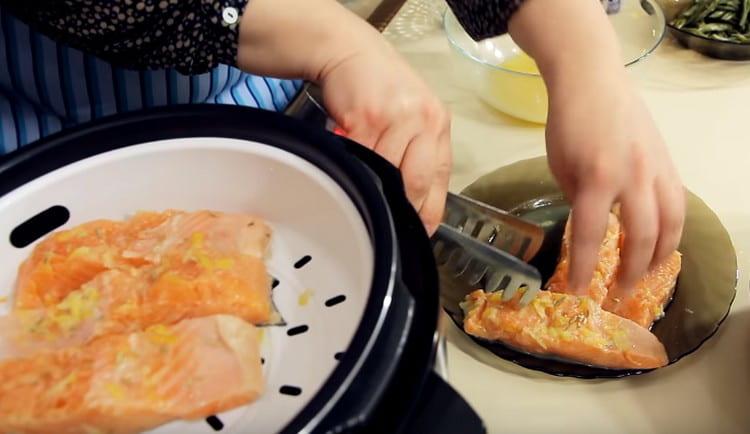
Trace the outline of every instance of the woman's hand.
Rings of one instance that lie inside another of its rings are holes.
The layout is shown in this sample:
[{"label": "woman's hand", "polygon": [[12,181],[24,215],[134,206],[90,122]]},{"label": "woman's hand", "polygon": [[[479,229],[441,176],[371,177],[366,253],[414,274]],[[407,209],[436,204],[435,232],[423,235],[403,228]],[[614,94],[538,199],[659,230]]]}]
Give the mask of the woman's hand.
[{"label": "woman's hand", "polygon": [[248,3],[241,22],[238,61],[242,68],[255,73],[284,77],[301,77],[318,83],[322,87],[324,104],[329,114],[338,125],[346,131],[348,137],[375,151],[401,170],[408,198],[418,212],[429,233],[433,233],[443,216],[451,167],[450,120],[447,110],[426,85],[376,30],[334,0],[254,0]]},{"label": "woman's hand", "polygon": [[449,114],[442,104],[401,58],[386,44],[378,42],[364,51],[352,54],[324,73],[319,82],[322,87],[324,103],[330,115],[347,133],[348,137],[375,151],[401,170],[408,198],[419,214],[428,232],[432,234],[440,223],[444,210],[451,167],[450,126]]},{"label": "woman's hand", "polygon": [[571,263],[570,280],[574,288],[586,288],[597,260],[599,247],[606,229],[607,215],[614,203],[619,203],[624,233],[624,242],[621,255],[623,262],[618,276],[621,289],[628,291],[649,267],[666,258],[677,246],[680,240],[684,218],[685,199],[682,184],[664,143],[647,109],[622,76],[623,83],[612,84],[606,76],[597,84],[592,79],[584,81],[580,79],[550,93],[550,109],[547,128],[547,145],[550,168],[573,206]]},{"label": "woman's hand", "polygon": [[684,190],[662,138],[644,104],[638,96],[625,71],[615,34],[599,2],[588,0],[526,0],[509,24],[513,39],[537,62],[548,89],[549,107],[547,130],[547,148],[550,168],[572,205],[572,231],[570,285],[583,293],[590,282],[607,222],[608,214],[616,203],[620,204],[624,231],[623,264],[617,279],[625,292],[644,274],[649,266],[663,259],[677,247],[681,236],[685,210]]}]

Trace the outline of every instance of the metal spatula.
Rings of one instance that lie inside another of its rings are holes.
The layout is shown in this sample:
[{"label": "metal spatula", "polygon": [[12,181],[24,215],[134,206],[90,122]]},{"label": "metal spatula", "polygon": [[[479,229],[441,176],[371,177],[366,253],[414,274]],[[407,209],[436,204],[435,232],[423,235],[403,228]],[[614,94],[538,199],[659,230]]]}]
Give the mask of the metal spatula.
[{"label": "metal spatula", "polygon": [[448,193],[443,223],[481,241],[510,254],[525,262],[529,262],[536,255],[543,243],[545,234],[543,229],[539,226],[502,210],[463,195]]},{"label": "metal spatula", "polygon": [[460,195],[449,194],[444,219],[433,238],[433,249],[438,266],[445,269],[470,286],[484,288],[487,293],[503,289],[503,300],[510,300],[520,288],[527,288],[520,301],[523,306],[533,299],[541,288],[542,281],[539,270],[525,262],[532,259],[541,246],[544,238],[544,232],[541,227],[483,203]]}]

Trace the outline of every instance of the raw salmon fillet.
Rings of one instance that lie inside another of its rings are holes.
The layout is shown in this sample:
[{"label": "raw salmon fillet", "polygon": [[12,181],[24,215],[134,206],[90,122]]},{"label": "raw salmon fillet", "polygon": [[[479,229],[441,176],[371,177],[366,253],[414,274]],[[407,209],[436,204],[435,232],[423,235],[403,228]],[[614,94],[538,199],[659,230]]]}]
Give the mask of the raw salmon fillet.
[{"label": "raw salmon fillet", "polygon": [[540,292],[532,302],[521,308],[518,303],[523,291],[507,302],[502,302],[502,290],[488,295],[482,290],[476,290],[467,296],[462,306],[465,314],[464,329],[470,335],[489,340],[500,341],[511,347],[535,355],[558,358],[594,366],[615,369],[649,369],[665,366],[668,362],[665,346],[651,333],[634,322],[603,310],[599,304],[587,296],[576,296],[546,291]]},{"label": "raw salmon fillet", "polygon": [[97,336],[138,331],[155,324],[172,324],[184,319],[219,314],[231,314],[254,324],[265,324],[271,320],[272,308],[270,293],[270,279],[262,259],[245,255],[224,255],[201,248],[200,236],[195,236],[191,248],[184,250],[178,249],[163,259],[160,265],[127,270],[113,269],[100,274],[81,288],[72,292],[60,303],[52,307],[30,310],[16,310],[0,319],[0,359],[84,344]]},{"label": "raw salmon fillet", "polygon": [[264,386],[261,368],[257,328],[235,317],[218,315],[184,321],[172,326],[157,325],[144,331],[127,335],[112,335],[95,340],[87,345],[0,363],[0,432],[33,434],[132,433],[144,431],[176,419],[197,419],[252,402],[262,393]]},{"label": "raw salmon fillet", "polygon": [[123,222],[100,220],[83,224],[51,235],[36,246],[31,256],[21,265],[17,281],[14,304],[16,308],[26,309],[50,306],[60,302],[66,296],[104,271],[120,268],[140,267],[159,263],[161,258],[196,233],[204,234],[206,245],[214,250],[225,253],[237,252],[260,257],[264,256],[270,237],[270,228],[256,217],[240,214],[229,214],[201,211],[189,213],[172,210],[162,212],[141,212]]},{"label": "raw salmon fillet", "polygon": [[681,254],[675,250],[670,256],[654,267],[641,279],[637,283],[634,288],[623,295],[619,290],[616,282],[613,283],[603,304],[604,309],[617,315],[631,320],[646,328],[650,328],[656,320],[663,316],[664,308],[673,295],[678,275],[681,269]]},{"label": "raw salmon fillet", "polygon": [[[598,255],[598,261],[587,293],[597,304],[601,304],[606,297],[609,287],[613,282],[620,263],[620,252],[621,224],[615,213],[610,213],[607,228]],[[552,276],[547,283],[546,289],[553,292],[570,294],[572,290],[568,284],[568,278],[570,255],[570,240],[571,222],[569,218],[563,236],[560,259]]]}]

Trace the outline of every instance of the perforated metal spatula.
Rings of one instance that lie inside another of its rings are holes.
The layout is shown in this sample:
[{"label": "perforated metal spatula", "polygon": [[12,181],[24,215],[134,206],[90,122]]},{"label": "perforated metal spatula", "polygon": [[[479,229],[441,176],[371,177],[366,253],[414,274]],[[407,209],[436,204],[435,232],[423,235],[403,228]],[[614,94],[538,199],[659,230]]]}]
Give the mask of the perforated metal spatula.
[{"label": "perforated metal spatula", "polygon": [[501,210],[464,196],[449,193],[447,201],[444,219],[433,238],[433,250],[439,267],[446,269],[456,277],[472,287],[483,288],[487,292],[503,290],[503,300],[510,300],[520,288],[527,288],[521,299],[522,306],[532,300],[541,288],[542,281],[539,271],[528,263],[536,254],[542,245],[545,233],[541,227]]}]

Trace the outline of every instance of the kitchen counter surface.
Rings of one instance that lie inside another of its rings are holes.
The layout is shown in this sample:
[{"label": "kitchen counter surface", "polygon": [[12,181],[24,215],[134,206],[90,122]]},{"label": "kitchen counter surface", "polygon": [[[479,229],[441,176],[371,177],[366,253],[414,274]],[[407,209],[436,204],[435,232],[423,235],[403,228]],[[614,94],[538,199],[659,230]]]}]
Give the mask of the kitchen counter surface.
[{"label": "kitchen counter surface", "polygon": [[[476,345],[447,320],[449,380],[480,414],[490,433],[750,433],[750,292],[748,282],[750,235],[750,141],[746,134],[750,110],[750,63],[735,63],[712,60],[680,47],[668,35],[655,53],[631,71],[669,146],[686,186],[700,197],[715,211],[729,231],[737,251],[739,270],[738,292],[730,315],[717,334],[696,352],[673,365],[649,374],[625,379],[601,381],[562,379],[524,369],[507,361],[500,370],[483,363],[492,354]],[[544,154],[544,129],[511,119],[480,102],[461,79],[453,74],[451,53],[430,0],[409,0],[384,32],[453,112],[454,171],[450,189],[457,192],[485,173],[516,161]]]}]

